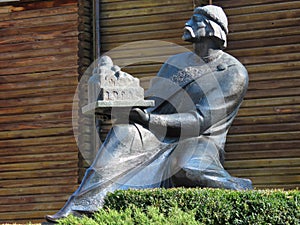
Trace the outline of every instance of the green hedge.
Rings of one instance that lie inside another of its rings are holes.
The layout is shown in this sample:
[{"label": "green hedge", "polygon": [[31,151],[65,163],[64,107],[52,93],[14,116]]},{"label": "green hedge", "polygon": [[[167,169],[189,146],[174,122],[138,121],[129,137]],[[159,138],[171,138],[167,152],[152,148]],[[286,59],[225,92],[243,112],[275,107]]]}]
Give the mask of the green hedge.
[{"label": "green hedge", "polygon": [[[83,218],[81,221],[71,217],[65,220],[60,224],[87,224],[91,225],[96,224],[186,224],[225,225],[255,225],[267,224],[270,225],[300,225],[300,193],[298,190],[290,191],[272,190],[256,191],[236,191],[213,189],[197,189],[178,188],[176,189],[162,189],[140,190],[117,191],[108,195],[105,200],[105,207],[93,216],[95,218]],[[106,220],[101,222],[98,218]],[[82,220],[90,220],[86,223]]]},{"label": "green hedge", "polygon": [[146,208],[148,210],[142,210],[132,205],[124,210],[119,211],[110,209],[108,210],[101,209],[91,218],[86,217],[78,218],[71,216],[58,222],[61,225],[133,225],[137,224],[142,225],[195,225],[200,224],[196,221],[194,212],[184,212],[177,208],[172,208],[170,215],[166,215],[160,212],[159,208],[151,206]]}]

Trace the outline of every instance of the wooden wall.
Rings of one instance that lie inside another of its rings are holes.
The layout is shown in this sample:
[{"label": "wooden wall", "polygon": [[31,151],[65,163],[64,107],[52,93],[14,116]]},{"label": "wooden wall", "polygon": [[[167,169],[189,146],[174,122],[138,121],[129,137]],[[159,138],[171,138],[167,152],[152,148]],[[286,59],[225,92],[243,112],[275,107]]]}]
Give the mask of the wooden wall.
[{"label": "wooden wall", "polygon": [[228,152],[226,166],[233,175],[252,178],[256,188],[293,188],[300,187],[300,77],[300,1],[266,0],[214,0],[215,4],[223,7],[229,18],[229,41],[228,52],[235,56],[247,67],[250,78],[249,88],[245,100],[233,125],[228,136],[226,152]]},{"label": "wooden wall", "polygon": [[15,3],[1,3],[0,8],[0,86],[1,92],[0,103],[0,223],[11,221],[17,222],[42,221],[45,215],[54,213],[62,207],[64,203],[77,186],[78,176],[78,153],[72,129],[72,103],[78,77],[78,6],[77,1],[51,1],[23,1]]},{"label": "wooden wall", "polygon": [[[248,69],[250,76],[250,86],[243,105],[229,133],[226,149],[227,157],[226,167],[233,175],[251,178],[256,188],[284,188],[288,189],[300,186],[300,102],[299,93],[300,87],[299,40],[299,23],[300,5],[299,1],[267,0],[255,0],[251,1],[241,0],[217,0],[212,3],[223,7],[228,15],[230,25],[229,46],[227,51],[238,58]],[[187,19],[191,16],[193,8],[193,1],[184,1],[180,0],[164,1],[151,0],[147,1],[135,1],[101,0],[101,28],[102,54],[119,46],[133,41],[160,40],[169,41],[186,47],[190,45],[181,41],[182,28]],[[149,81],[159,70],[161,63],[149,62],[144,62],[127,66],[124,70],[140,78],[142,84],[145,89],[149,86]],[[164,55],[159,49],[154,50],[149,45],[150,53],[137,54],[139,57]],[[138,46],[121,53],[132,57],[139,50]],[[110,52],[116,62],[122,61],[120,51],[115,54]],[[104,131],[109,131],[109,122],[104,127]]]}]

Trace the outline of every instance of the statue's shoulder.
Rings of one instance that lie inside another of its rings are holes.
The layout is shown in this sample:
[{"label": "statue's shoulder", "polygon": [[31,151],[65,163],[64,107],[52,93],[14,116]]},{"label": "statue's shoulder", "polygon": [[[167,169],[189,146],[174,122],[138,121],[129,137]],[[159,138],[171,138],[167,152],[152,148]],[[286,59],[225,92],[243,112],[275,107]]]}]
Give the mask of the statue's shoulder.
[{"label": "statue's shoulder", "polygon": [[248,80],[248,74],[247,70],[243,64],[237,59],[233,56],[229,54],[224,52],[222,56],[222,60],[220,65],[218,66],[221,67],[222,67],[222,64],[227,68],[229,73],[235,76],[239,77],[239,79],[244,79]]},{"label": "statue's shoulder", "polygon": [[234,84],[235,87],[244,87],[241,89],[247,89],[249,80],[248,75],[248,73],[246,69],[241,62],[231,55],[227,53],[224,52],[219,63],[219,65],[217,65],[217,71],[219,71],[221,75],[220,79],[222,79],[223,86],[226,87],[228,83],[228,87]]},{"label": "statue's shoulder", "polygon": [[188,64],[189,66],[190,60],[190,59],[193,54],[192,52],[185,52],[181,53],[173,55],[167,59],[166,63],[172,65],[176,65],[176,67],[181,68],[185,68]]}]

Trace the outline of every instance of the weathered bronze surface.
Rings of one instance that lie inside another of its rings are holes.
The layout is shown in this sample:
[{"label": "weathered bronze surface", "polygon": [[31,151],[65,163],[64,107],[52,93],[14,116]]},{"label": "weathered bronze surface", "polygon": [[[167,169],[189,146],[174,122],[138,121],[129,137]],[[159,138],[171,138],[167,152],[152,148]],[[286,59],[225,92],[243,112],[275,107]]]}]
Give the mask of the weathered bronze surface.
[{"label": "weathered bronze surface", "polygon": [[100,149],[92,165],[87,171],[79,188],[70,198],[64,207],[56,215],[46,217],[52,221],[70,214],[79,215],[83,213],[91,213],[101,207],[106,193],[119,189],[137,188],[176,187],[207,187],[240,190],[252,189],[252,184],[250,180],[233,177],[223,168],[224,156],[224,146],[228,130],[241,104],[248,85],[248,77],[246,69],[237,59],[222,51],[226,47],[227,19],[222,9],[216,6],[211,5],[196,8],[192,17],[185,25],[183,39],[192,43],[195,51],[176,55],[167,60],[152,83],[150,88],[146,94],[146,99],[155,101],[155,107],[145,109],[133,108],[128,115],[130,124],[120,124],[114,125]]}]

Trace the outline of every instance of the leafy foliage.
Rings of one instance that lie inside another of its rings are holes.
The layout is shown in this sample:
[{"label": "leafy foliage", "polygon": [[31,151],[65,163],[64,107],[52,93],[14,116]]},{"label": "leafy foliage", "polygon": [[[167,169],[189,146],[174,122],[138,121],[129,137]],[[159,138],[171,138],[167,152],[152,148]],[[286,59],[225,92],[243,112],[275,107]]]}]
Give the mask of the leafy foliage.
[{"label": "leafy foliage", "polygon": [[69,217],[59,224],[69,225],[74,224],[87,224],[91,225],[98,224],[178,224],[233,225],[253,225],[257,224],[271,225],[275,224],[280,225],[296,225],[300,224],[300,192],[297,190],[291,191],[273,190],[237,191],[214,189],[204,189],[196,188],[192,189],[182,188],[174,189],[159,189],[137,190],[118,191],[108,194],[105,200],[104,208],[94,214],[93,218],[89,218],[85,217],[81,219]]},{"label": "leafy foliage", "polygon": [[195,225],[200,224],[196,221],[193,213],[184,212],[176,207],[171,209],[169,217],[165,215],[159,211],[159,208],[152,206],[150,206],[145,210],[140,209],[133,205],[132,205],[126,209],[121,211],[113,210],[107,210],[101,209],[93,215],[93,218],[89,218],[85,216],[81,218],[70,216],[66,218],[59,221],[59,225],[162,225],[160,224],[169,225]]}]

